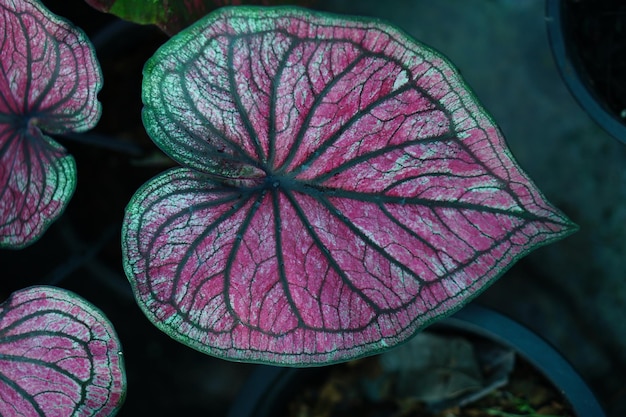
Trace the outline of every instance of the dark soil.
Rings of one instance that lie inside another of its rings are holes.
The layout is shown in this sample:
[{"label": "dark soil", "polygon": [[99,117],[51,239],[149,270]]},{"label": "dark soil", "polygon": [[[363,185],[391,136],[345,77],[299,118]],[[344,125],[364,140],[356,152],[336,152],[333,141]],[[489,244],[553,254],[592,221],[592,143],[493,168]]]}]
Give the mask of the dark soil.
[{"label": "dark soil", "polygon": [[571,40],[569,47],[574,60],[574,64],[581,65],[583,72],[583,76],[587,75],[588,87],[597,93],[599,100],[616,116],[626,120],[626,3],[622,0],[564,0],[563,5],[563,23],[566,34]]},{"label": "dark soil", "polygon": [[436,412],[430,412],[425,405],[411,398],[393,395],[393,385],[389,389],[389,395],[382,401],[370,401],[358,384],[359,379],[375,377],[379,370],[376,356],[347,364],[334,366],[330,372],[324,373],[322,378],[298,391],[293,401],[287,404],[283,417],[350,417],[354,416],[367,417],[465,417],[568,416],[573,416],[570,406],[552,385],[531,366],[520,358],[516,358],[516,365],[507,385],[492,392],[484,398],[464,407],[452,407]]}]

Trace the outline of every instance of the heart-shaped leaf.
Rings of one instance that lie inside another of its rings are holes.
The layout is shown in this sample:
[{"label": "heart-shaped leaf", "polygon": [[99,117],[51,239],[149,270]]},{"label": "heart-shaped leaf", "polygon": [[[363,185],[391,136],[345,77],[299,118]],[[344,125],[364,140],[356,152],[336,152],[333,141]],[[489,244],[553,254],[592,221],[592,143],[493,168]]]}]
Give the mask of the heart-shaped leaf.
[{"label": "heart-shaped leaf", "polygon": [[32,287],[13,293],[9,299],[0,305],[0,416],[113,416],[124,401],[126,382],[120,345],[112,325],[101,312],[85,300],[70,292],[59,288],[41,286]]},{"label": "heart-shaped leaf", "polygon": [[87,4],[100,11],[112,13],[124,19],[143,24],[155,24],[168,34],[173,35],[177,33],[213,10],[220,7],[236,4],[261,5],[272,5],[295,4],[306,6],[312,4],[316,0],[190,0],[186,1],[152,0],[85,0]]},{"label": "heart-shaped leaf", "polygon": [[76,182],[76,169],[74,160],[63,148],[41,132],[58,134],[70,131],[83,131],[95,126],[100,116],[100,106],[96,97],[101,85],[100,69],[90,43],[82,31],[54,15],[35,0],[0,0],[0,247],[20,248],[36,241],[50,224],[61,214],[74,191]]},{"label": "heart-shaped leaf", "polygon": [[495,124],[479,105],[450,63],[437,53],[380,21],[343,18],[291,8],[232,8],[219,10],[169,41],[146,64],[144,76],[144,122],[151,137],[170,156],[188,167],[169,170],[143,186],[128,204],[123,233],[124,265],[139,304],[151,321],[174,338],[204,352],[230,359],[284,364],[324,364],[370,354],[402,342],[428,323],[459,308],[532,249],[570,234],[576,226],[547,202],[513,160]]}]

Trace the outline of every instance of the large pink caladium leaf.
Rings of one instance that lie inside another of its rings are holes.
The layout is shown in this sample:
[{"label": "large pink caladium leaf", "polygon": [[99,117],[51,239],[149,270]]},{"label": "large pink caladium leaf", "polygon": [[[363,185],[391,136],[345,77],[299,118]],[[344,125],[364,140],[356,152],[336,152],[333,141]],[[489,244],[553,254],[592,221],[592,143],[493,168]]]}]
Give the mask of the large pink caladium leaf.
[{"label": "large pink caladium leaf", "polygon": [[66,290],[52,287],[32,287],[13,293],[9,299],[0,305],[0,416],[113,416],[124,401],[126,382],[120,345],[112,325],[101,312],[85,300]]},{"label": "large pink caladium leaf", "polygon": [[315,0],[189,0],[183,1],[157,0],[85,0],[87,4],[100,11],[114,14],[124,19],[143,24],[155,24],[168,34],[173,35],[177,33],[213,10],[223,6],[244,4],[251,5],[273,5],[296,4],[307,6],[315,2]]},{"label": "large pink caladium leaf", "polygon": [[100,69],[90,43],[82,31],[54,15],[35,0],[0,0],[0,247],[20,248],[37,240],[52,221],[61,214],[74,191],[76,182],[76,169],[74,160],[63,148],[42,132],[59,134],[71,131],[84,131],[94,127],[100,116],[100,106],[96,97],[101,85]]},{"label": "large pink caladium leaf", "polygon": [[398,30],[378,21],[343,18],[291,8],[228,8],[215,13],[168,41],[144,67],[144,123],[154,142],[185,167],[169,170],[141,187],[128,205],[123,232],[124,265],[140,307],[156,325],[176,339],[202,351],[225,358],[292,365],[323,364],[371,354],[401,342],[432,321],[461,307],[530,250],[570,234],[576,226],[547,202],[513,160],[496,125],[465,86],[448,60]]}]

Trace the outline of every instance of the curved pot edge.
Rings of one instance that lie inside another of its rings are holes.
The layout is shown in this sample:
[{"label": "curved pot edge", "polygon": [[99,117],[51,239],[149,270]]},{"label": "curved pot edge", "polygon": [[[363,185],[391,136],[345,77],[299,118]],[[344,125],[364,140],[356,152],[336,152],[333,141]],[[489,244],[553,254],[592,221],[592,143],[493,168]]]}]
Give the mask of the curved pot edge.
[{"label": "curved pot edge", "polygon": [[571,59],[568,53],[562,29],[562,18],[561,0],[546,0],[546,23],[550,45],[557,68],[568,89],[582,108],[586,111],[593,120],[597,124],[612,136],[626,145],[626,124],[602,106],[597,98],[590,90],[585,82],[581,77],[576,69],[576,65]]},{"label": "curved pot edge", "polygon": [[599,417],[604,417],[605,414],[593,393],[570,363],[551,345],[545,340],[522,325],[508,317],[492,310],[475,304],[469,304],[441,323],[444,326],[451,326],[468,329],[480,335],[495,341],[514,350],[548,379],[568,400],[577,416],[584,417],[590,416]]}]

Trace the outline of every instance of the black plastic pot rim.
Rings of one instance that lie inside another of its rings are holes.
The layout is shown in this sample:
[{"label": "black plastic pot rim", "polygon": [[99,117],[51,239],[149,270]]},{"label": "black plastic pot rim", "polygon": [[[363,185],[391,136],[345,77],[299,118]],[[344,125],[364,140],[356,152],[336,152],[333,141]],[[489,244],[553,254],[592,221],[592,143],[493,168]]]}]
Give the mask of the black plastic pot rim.
[{"label": "black plastic pot rim", "polygon": [[562,8],[563,0],[546,0],[546,19],[549,38],[554,59],[561,76],[570,92],[581,106],[599,126],[621,142],[626,144],[626,122],[615,115],[604,107],[589,87],[587,82],[581,76],[577,69],[577,63],[573,61],[568,50],[563,31]]},{"label": "black plastic pot rim", "polygon": [[[489,309],[473,304],[469,304],[451,316],[437,323],[437,326],[445,329],[456,329],[489,339],[512,349],[535,368],[560,391],[572,408],[577,417],[605,417],[605,414],[593,393],[569,363],[548,343],[525,327],[505,316]],[[263,365],[259,365],[246,382],[235,401],[227,417],[269,417],[272,410],[270,404],[283,390],[291,388],[301,373],[315,373],[317,368],[287,368]]]}]

